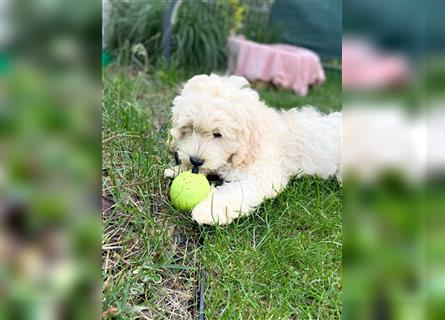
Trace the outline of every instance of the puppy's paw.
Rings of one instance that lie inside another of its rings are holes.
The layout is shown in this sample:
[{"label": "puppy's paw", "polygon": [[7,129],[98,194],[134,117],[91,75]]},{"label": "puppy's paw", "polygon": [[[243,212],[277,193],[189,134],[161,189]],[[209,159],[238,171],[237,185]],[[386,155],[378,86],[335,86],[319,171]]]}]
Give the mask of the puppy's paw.
[{"label": "puppy's paw", "polygon": [[172,178],[176,177],[179,173],[179,166],[176,166],[172,168],[168,168],[164,170],[164,178]]},{"label": "puppy's paw", "polygon": [[228,210],[227,206],[219,204],[213,203],[213,206],[211,201],[205,200],[199,204],[193,209],[192,214],[192,218],[200,225],[204,224],[213,225],[217,224],[222,225],[229,224],[232,220],[228,214]]}]

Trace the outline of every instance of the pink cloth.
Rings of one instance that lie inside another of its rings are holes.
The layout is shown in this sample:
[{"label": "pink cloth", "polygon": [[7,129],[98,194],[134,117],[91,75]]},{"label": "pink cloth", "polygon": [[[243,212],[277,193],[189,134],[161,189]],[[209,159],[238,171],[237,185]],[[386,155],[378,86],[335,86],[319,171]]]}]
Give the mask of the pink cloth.
[{"label": "pink cloth", "polygon": [[231,51],[237,53],[235,74],[245,77],[250,80],[272,81],[276,85],[291,89],[300,95],[305,96],[310,85],[314,85],[325,81],[325,74],[318,56],[310,50],[289,45],[279,44],[266,45],[253,42],[240,37],[229,37],[229,44]]},{"label": "pink cloth", "polygon": [[342,86],[346,89],[378,89],[390,87],[404,83],[408,81],[410,76],[409,66],[407,60],[401,55],[385,53],[381,51],[370,43],[363,40],[349,39],[343,39],[342,44]]}]

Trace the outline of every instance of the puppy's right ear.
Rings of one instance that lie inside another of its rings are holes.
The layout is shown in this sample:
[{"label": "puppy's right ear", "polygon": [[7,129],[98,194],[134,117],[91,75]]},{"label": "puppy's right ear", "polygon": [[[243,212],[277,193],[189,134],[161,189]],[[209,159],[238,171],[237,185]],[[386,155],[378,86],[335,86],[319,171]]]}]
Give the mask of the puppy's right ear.
[{"label": "puppy's right ear", "polygon": [[168,132],[167,144],[170,150],[172,151],[176,151],[176,141],[179,137],[179,133],[177,129],[178,115],[178,105],[180,102],[182,98],[178,95],[174,100],[173,102],[172,111],[171,121],[172,127]]},{"label": "puppy's right ear", "polygon": [[174,152],[175,150],[176,152],[176,132],[174,128],[173,128],[168,131],[167,141],[167,145],[170,151]]}]

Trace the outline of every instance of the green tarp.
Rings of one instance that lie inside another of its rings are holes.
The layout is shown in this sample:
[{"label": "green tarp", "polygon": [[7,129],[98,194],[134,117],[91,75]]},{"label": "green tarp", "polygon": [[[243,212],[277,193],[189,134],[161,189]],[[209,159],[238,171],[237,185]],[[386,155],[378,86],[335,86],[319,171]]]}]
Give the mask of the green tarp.
[{"label": "green tarp", "polygon": [[341,58],[342,17],[342,0],[275,0],[272,9],[270,21],[270,27],[276,29],[280,42],[296,45],[310,49],[318,53],[321,57],[334,58]]},{"label": "green tarp", "polygon": [[445,49],[445,2],[442,0],[420,1],[412,0],[343,0],[343,30],[344,34],[362,34],[376,42],[381,46],[386,48],[399,50],[414,56],[419,54],[423,54],[428,51],[440,51]]}]

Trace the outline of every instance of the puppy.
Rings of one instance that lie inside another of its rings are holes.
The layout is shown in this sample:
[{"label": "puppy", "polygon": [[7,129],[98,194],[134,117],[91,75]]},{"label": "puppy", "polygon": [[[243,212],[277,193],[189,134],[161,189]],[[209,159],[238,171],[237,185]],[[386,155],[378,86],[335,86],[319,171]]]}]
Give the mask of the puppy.
[{"label": "puppy", "polygon": [[182,171],[198,166],[202,174],[216,174],[225,181],[222,185],[212,189],[208,197],[193,209],[192,216],[199,224],[228,224],[238,217],[247,215],[265,199],[276,196],[287,184],[291,177],[304,174],[315,175],[325,178],[334,175],[341,179],[341,113],[337,112],[325,116],[311,107],[281,111],[268,107],[261,101],[257,92],[251,89],[247,80],[237,76],[224,77],[212,74],[195,76],[186,83],[181,92],[173,101],[172,113],[171,146],[178,156],[180,165],[172,169],[167,169],[165,175],[171,177]]}]

